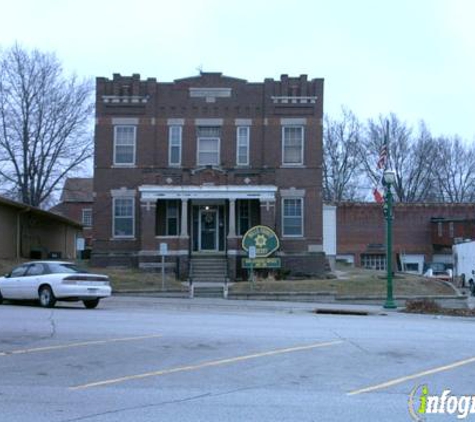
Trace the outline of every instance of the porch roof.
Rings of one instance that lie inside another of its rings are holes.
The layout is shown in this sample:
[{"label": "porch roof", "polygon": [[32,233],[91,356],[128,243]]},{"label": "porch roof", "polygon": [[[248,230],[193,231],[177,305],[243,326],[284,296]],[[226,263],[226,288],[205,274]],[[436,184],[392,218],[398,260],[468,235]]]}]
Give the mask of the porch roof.
[{"label": "porch roof", "polygon": [[155,185],[143,185],[138,188],[141,195],[141,201],[146,202],[159,199],[257,199],[261,201],[275,201],[275,194],[278,188],[273,185],[209,185],[191,186]]}]

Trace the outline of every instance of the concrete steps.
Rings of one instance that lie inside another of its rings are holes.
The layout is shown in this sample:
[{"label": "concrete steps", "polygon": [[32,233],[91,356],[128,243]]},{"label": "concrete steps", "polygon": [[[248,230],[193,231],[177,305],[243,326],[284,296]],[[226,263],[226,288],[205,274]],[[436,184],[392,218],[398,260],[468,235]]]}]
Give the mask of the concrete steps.
[{"label": "concrete steps", "polygon": [[209,282],[224,283],[228,276],[227,258],[223,256],[211,256],[205,257],[192,257],[190,263],[190,277],[193,282]]}]

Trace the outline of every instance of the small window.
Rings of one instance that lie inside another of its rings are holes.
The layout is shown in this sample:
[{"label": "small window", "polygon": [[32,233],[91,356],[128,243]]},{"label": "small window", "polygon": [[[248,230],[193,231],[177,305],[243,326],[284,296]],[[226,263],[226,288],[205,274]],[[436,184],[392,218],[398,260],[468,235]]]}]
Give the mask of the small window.
[{"label": "small window", "polygon": [[135,165],[136,138],[136,126],[115,126],[114,137],[114,165]]},{"label": "small window", "polygon": [[82,224],[87,227],[91,227],[92,225],[92,209],[88,208],[82,210]]},{"label": "small window", "polygon": [[134,198],[113,198],[113,214],[114,218],[113,223],[113,233],[114,237],[134,237]]},{"label": "small window", "polygon": [[304,130],[303,126],[284,126],[282,129],[282,147],[283,165],[302,165],[303,163]]},{"label": "small window", "polygon": [[294,237],[299,237],[303,236],[303,198],[284,198],[283,201],[283,219],[282,217],[283,236]]},{"label": "small window", "polygon": [[437,227],[438,237],[442,237],[443,235],[443,227],[442,222],[438,222],[437,225]]},{"label": "small window", "polygon": [[243,235],[249,230],[250,226],[250,201],[248,200],[239,200],[238,204],[238,234],[242,236]]},{"label": "small window", "polygon": [[181,166],[182,142],[182,126],[169,126],[169,166]]},{"label": "small window", "polygon": [[361,265],[363,268],[377,270],[385,270],[386,268],[386,255],[384,254],[362,254],[361,257]]},{"label": "small window", "polygon": [[237,161],[237,165],[249,165],[249,139],[250,127],[237,127],[237,148],[236,153]]},{"label": "small window", "polygon": [[454,237],[454,224],[455,223],[451,222],[449,224],[449,237],[452,238]]},{"label": "small window", "polygon": [[197,150],[198,155],[197,160],[198,165],[220,165],[220,138],[221,128],[217,127],[198,127],[198,146]]},{"label": "small window", "polygon": [[177,236],[179,228],[179,202],[176,200],[167,201],[166,216],[166,230],[167,230],[166,234],[169,236]]}]

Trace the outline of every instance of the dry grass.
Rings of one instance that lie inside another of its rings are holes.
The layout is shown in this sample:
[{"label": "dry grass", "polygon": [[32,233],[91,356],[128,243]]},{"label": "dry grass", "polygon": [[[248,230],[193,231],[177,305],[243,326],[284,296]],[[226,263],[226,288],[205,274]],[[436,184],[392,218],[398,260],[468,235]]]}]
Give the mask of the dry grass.
[{"label": "dry grass", "polygon": [[[282,280],[284,281],[269,279],[256,281],[254,291],[259,292],[317,292],[334,293],[338,295],[377,296],[382,296],[386,295],[387,283],[385,272],[346,267],[338,267],[336,273],[339,278],[333,279],[289,280]],[[454,295],[453,289],[441,281],[436,279],[429,279],[409,274],[400,275],[398,274],[393,278],[394,295]],[[249,292],[251,288],[250,282],[241,282],[234,284],[231,288],[231,292]]]}]

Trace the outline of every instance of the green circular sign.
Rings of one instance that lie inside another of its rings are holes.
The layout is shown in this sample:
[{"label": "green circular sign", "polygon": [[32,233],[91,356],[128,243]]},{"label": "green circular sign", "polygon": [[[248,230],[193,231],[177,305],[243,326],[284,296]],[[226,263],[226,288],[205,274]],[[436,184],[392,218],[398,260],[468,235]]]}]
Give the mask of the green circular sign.
[{"label": "green circular sign", "polygon": [[274,231],[270,228],[266,226],[261,225],[257,225],[249,229],[244,235],[242,241],[242,247],[247,253],[250,246],[254,246],[256,249],[256,257],[267,257],[279,249],[280,245],[279,239]]}]

